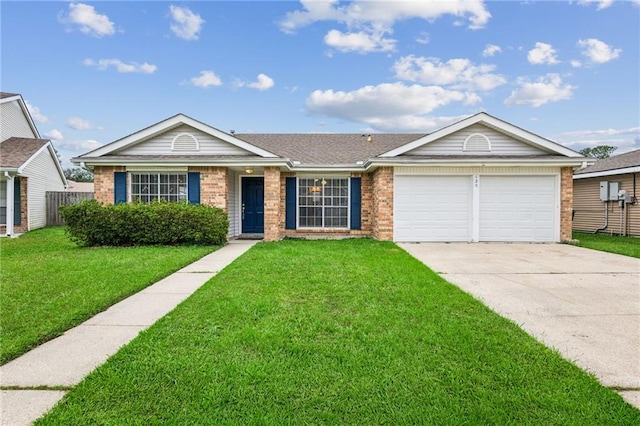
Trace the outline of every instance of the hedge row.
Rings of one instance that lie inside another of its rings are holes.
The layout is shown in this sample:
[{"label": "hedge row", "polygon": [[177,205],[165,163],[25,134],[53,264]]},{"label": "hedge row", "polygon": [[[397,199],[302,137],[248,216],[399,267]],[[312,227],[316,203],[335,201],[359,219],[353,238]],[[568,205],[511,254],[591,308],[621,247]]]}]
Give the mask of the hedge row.
[{"label": "hedge row", "polygon": [[219,208],[198,204],[159,202],[104,205],[95,200],[87,200],[77,204],[59,207],[71,240],[82,246],[124,246],[147,245],[225,245],[228,228],[228,218],[226,213]]}]

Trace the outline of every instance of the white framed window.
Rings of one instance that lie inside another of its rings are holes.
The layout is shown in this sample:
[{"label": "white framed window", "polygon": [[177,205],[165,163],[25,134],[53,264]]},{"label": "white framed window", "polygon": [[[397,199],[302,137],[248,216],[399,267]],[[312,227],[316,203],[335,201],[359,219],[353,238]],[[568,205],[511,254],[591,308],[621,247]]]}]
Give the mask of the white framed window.
[{"label": "white framed window", "polygon": [[145,203],[149,203],[153,201],[187,202],[187,173],[131,172],[130,172],[130,201],[137,201]]},{"label": "white framed window", "polygon": [[298,227],[303,228],[348,228],[349,218],[349,177],[300,177],[298,180]]}]

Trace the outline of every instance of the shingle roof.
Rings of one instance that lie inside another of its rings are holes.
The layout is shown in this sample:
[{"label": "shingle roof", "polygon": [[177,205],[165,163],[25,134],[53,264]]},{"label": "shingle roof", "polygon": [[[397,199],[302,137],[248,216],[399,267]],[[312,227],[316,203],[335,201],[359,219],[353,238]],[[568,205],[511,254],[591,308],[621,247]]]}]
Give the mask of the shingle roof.
[{"label": "shingle roof", "polygon": [[8,98],[9,97],[18,96],[19,94],[4,92],[0,92],[0,99]]},{"label": "shingle roof", "polygon": [[640,149],[626,153],[613,156],[605,159],[599,160],[593,165],[580,170],[574,173],[576,175],[580,174],[607,171],[637,166],[640,166]]},{"label": "shingle roof", "polygon": [[26,161],[49,141],[44,139],[22,138],[12,137],[0,143],[0,167],[15,168],[21,167]]},{"label": "shingle roof", "polygon": [[368,135],[356,134],[235,134],[237,138],[282,157],[305,164],[354,164],[359,161],[364,161],[423,137],[426,134],[371,134],[371,142],[366,141]]}]

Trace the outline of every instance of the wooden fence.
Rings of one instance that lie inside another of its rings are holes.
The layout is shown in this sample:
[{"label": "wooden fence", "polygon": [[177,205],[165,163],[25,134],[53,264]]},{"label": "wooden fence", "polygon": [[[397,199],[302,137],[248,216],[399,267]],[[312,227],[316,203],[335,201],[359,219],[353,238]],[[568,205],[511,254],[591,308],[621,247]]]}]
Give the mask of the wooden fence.
[{"label": "wooden fence", "polygon": [[64,225],[59,213],[59,205],[68,205],[75,204],[83,200],[89,200],[94,198],[94,192],[46,192],[46,222],[47,226]]}]

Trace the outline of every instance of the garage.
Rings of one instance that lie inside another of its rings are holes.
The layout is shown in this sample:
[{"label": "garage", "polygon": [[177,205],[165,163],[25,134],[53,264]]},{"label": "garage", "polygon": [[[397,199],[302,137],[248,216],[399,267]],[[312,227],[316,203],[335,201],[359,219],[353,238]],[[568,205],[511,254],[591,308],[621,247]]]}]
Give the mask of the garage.
[{"label": "garage", "polygon": [[394,240],[402,242],[468,242],[472,241],[503,242],[550,242],[557,241],[556,231],[557,225],[558,196],[556,187],[557,175],[489,175],[475,174],[471,175],[396,175],[394,181]]}]

